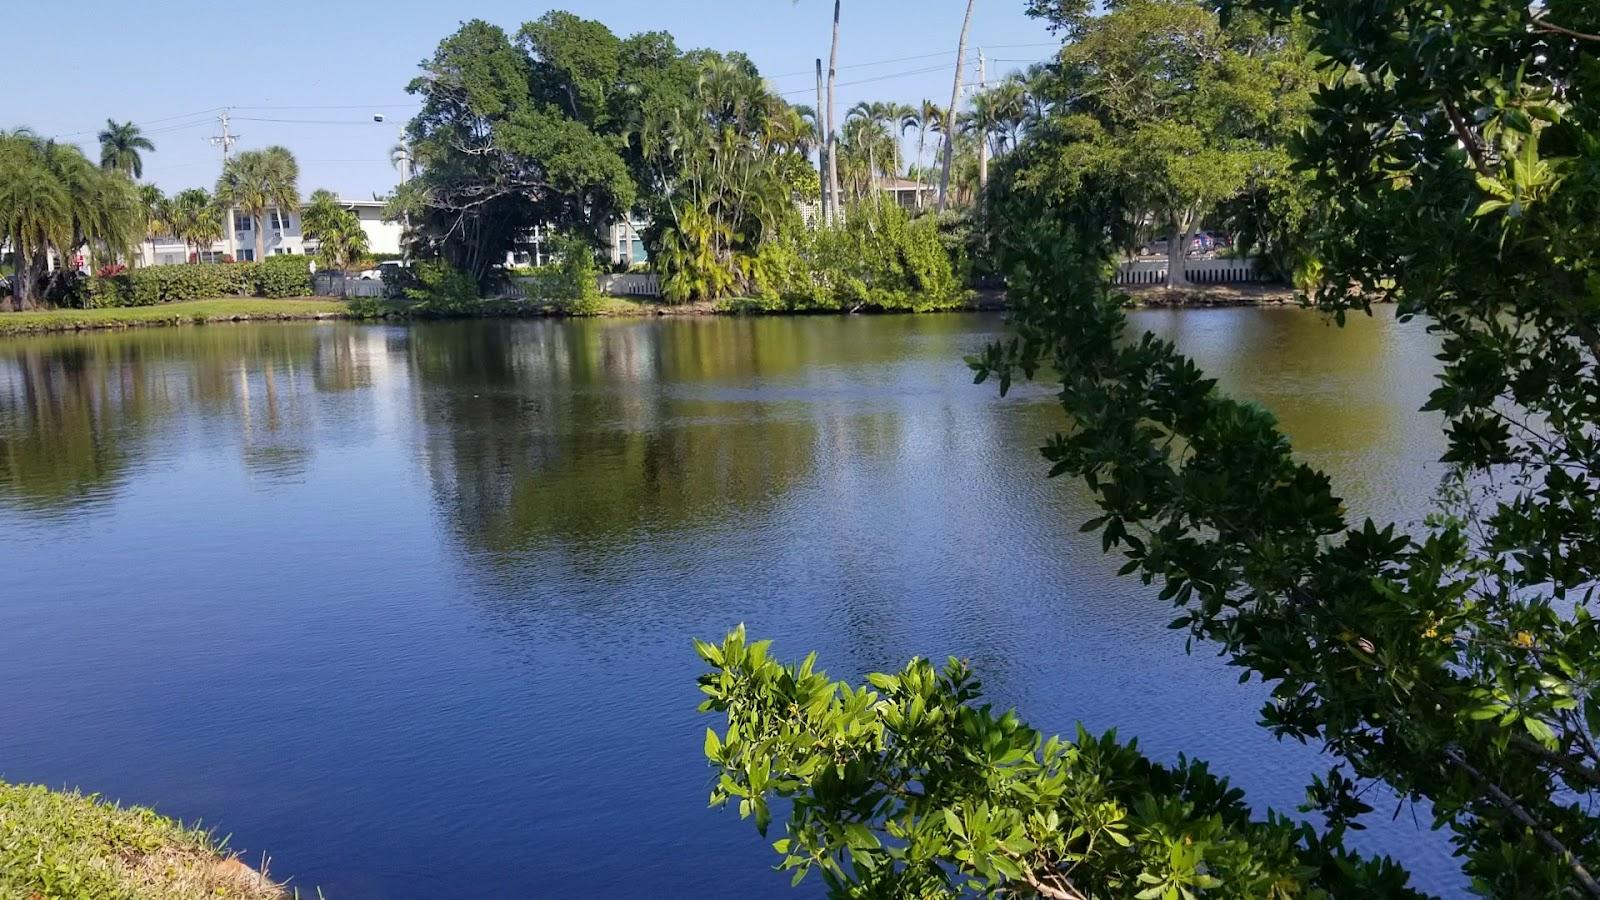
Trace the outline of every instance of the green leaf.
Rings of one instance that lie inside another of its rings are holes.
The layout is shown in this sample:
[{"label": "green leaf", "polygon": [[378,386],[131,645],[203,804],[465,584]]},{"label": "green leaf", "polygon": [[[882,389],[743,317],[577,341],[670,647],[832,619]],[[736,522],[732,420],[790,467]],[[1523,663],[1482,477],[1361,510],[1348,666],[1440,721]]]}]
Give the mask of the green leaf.
[{"label": "green leaf", "polygon": [[1522,720],[1525,729],[1535,738],[1548,746],[1555,746],[1555,735],[1552,729],[1543,721],[1533,716],[1526,716]]},{"label": "green leaf", "polygon": [[953,834],[965,839],[967,835],[963,824],[958,815],[949,808],[941,810],[947,827]]}]

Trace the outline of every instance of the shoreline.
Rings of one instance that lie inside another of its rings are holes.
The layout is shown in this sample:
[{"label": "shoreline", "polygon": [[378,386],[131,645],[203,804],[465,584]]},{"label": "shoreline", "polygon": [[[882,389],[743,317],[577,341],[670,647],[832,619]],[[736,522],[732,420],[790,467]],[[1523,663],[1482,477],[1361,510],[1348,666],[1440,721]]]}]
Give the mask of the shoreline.
[{"label": "shoreline", "polygon": [[12,784],[0,779],[0,895],[27,897],[55,896],[59,892],[77,896],[192,898],[230,897],[239,900],[288,900],[293,894],[267,875],[265,857],[259,869],[246,863],[211,831],[184,824],[146,807],[126,806],[74,789],[52,790],[36,784]]},{"label": "shoreline", "polygon": [[[372,313],[355,309],[342,298],[311,297],[282,299],[250,298],[221,298],[139,307],[34,310],[0,313],[0,338],[139,328],[248,322],[343,321],[404,322],[430,318],[411,315],[395,307]],[[900,310],[882,311],[823,310],[767,311],[739,305],[739,300],[670,305],[612,297],[592,316],[572,316],[552,307],[490,300],[479,314],[467,318],[618,318],[888,314],[926,314]],[[1198,285],[1168,290],[1161,286],[1137,287],[1123,291],[1131,308],[1210,308],[1248,306],[1293,305],[1294,289],[1281,285]],[[981,290],[959,307],[929,312],[996,312],[1008,309],[1003,290]]]}]

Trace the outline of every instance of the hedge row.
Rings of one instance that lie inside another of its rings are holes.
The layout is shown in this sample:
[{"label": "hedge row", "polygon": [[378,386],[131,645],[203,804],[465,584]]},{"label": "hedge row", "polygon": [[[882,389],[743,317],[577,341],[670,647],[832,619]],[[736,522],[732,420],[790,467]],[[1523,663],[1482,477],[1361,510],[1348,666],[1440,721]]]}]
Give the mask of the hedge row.
[{"label": "hedge row", "polygon": [[144,267],[108,276],[96,276],[86,280],[82,306],[95,308],[145,306],[226,296],[258,296],[277,298],[307,296],[313,291],[307,256],[275,256],[260,262],[210,264],[181,264]]}]

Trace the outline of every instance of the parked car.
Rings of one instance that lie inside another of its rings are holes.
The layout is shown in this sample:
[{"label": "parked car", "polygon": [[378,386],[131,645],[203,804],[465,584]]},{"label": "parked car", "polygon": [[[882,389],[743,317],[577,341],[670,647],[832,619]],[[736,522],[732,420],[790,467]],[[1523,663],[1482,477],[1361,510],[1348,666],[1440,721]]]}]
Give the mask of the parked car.
[{"label": "parked car", "polygon": [[379,263],[377,267],[361,271],[358,277],[362,280],[382,280],[386,273],[406,268],[407,262],[400,260],[390,260]]}]

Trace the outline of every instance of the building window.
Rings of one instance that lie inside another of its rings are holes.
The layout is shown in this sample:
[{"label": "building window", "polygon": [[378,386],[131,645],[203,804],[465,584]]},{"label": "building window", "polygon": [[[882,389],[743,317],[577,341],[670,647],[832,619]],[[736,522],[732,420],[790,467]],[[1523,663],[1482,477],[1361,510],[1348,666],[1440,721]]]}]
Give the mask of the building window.
[{"label": "building window", "polygon": [[221,263],[225,254],[221,251],[206,250],[198,252],[199,261],[205,263]]},{"label": "building window", "polygon": [[254,261],[254,253],[253,249],[240,249],[237,254],[236,259],[243,262],[249,262]]},{"label": "building window", "polygon": [[251,217],[242,211],[234,211],[234,226],[236,231],[253,231],[253,222]]},{"label": "building window", "polygon": [[292,215],[283,212],[280,219],[280,212],[275,209],[271,211],[271,226],[273,230],[280,231],[289,230],[292,226]]},{"label": "building window", "polygon": [[639,238],[635,238],[632,242],[632,251],[631,262],[634,264],[640,264],[648,261],[648,257],[643,240]]},{"label": "building window", "polygon": [[290,249],[281,247],[273,248],[273,255],[292,255],[293,251]]}]

